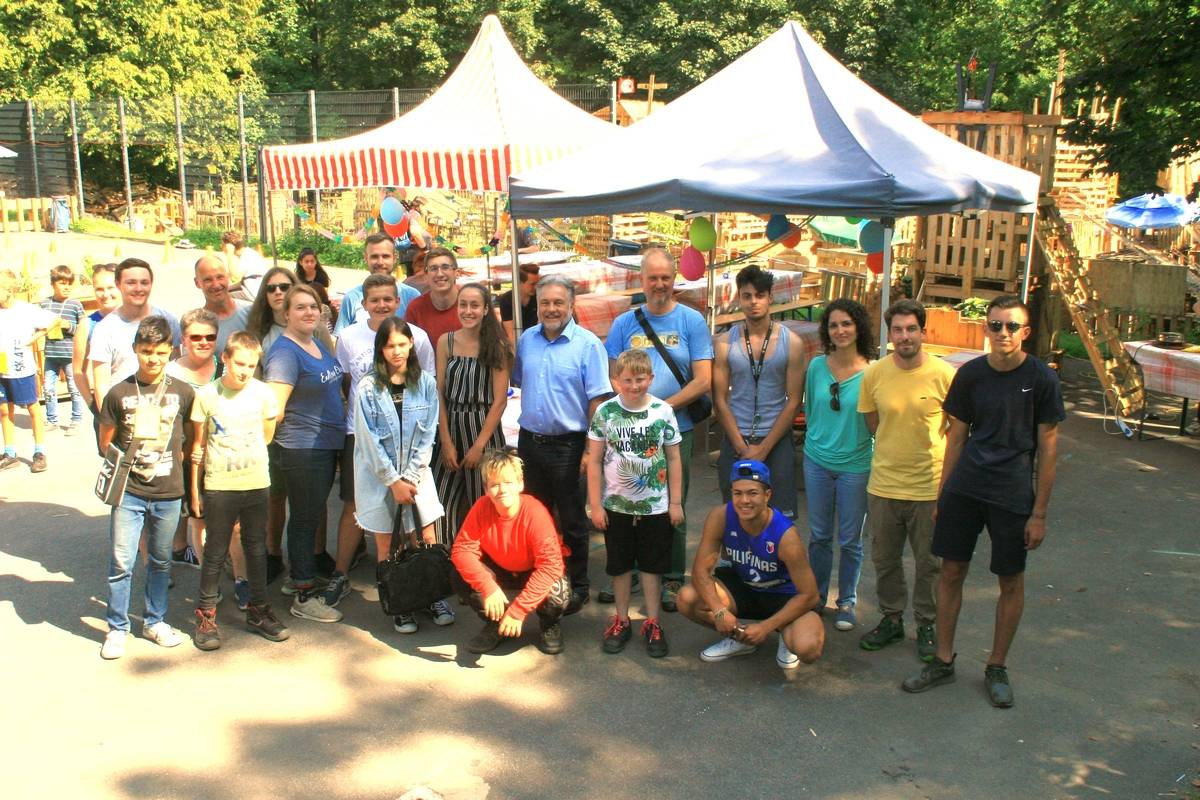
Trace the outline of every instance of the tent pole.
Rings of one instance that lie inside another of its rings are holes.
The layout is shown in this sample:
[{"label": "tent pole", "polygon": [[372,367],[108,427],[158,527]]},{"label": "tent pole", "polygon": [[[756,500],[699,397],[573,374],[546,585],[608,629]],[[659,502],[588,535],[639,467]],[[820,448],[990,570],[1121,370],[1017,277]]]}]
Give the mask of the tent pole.
[{"label": "tent pole", "polygon": [[1028,303],[1029,286],[1031,274],[1033,255],[1036,242],[1035,236],[1036,212],[1036,208],[1030,215],[1029,228],[1027,238],[1027,249],[1021,288],[1021,302]]},{"label": "tent pole", "polygon": [[518,230],[517,219],[510,211],[510,269],[511,273],[514,343],[520,336],[525,327],[525,322],[522,318],[522,305],[519,290],[519,267],[517,255]]},{"label": "tent pole", "polygon": [[[713,265],[716,260],[716,242],[713,248],[708,252],[707,279],[707,319],[710,335],[715,334],[716,321],[715,304],[715,274]],[[714,230],[719,224],[719,219],[717,214],[712,214],[711,218],[714,224]],[[719,230],[717,238],[719,240]]]},{"label": "tent pole", "polygon": [[269,238],[272,254],[273,266],[278,268],[278,254],[276,240],[275,229],[273,223],[274,216],[273,209],[272,192],[266,192],[267,214],[269,221],[268,227],[269,233]]},{"label": "tent pole", "polygon": [[886,218],[880,220],[884,230],[883,255],[883,263],[880,300],[880,332],[879,336],[880,358],[884,357],[887,353],[888,333],[884,314],[890,303],[890,290],[892,279],[892,241],[894,226],[894,219]]}]

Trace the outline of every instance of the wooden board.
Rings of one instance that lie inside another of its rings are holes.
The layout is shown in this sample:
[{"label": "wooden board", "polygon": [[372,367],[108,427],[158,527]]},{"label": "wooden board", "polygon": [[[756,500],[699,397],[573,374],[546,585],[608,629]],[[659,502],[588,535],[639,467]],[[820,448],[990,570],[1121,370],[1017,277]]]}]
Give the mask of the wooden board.
[{"label": "wooden board", "polygon": [[1148,263],[1118,258],[1100,258],[1087,261],[1087,270],[1093,287],[1107,308],[1138,312],[1149,315],[1175,315],[1185,313],[1187,268],[1181,265]]},{"label": "wooden board", "polygon": [[963,319],[955,309],[930,307],[926,309],[926,330],[925,339],[927,343],[950,347],[978,350],[984,350],[986,341],[985,330],[985,321],[981,319]]}]

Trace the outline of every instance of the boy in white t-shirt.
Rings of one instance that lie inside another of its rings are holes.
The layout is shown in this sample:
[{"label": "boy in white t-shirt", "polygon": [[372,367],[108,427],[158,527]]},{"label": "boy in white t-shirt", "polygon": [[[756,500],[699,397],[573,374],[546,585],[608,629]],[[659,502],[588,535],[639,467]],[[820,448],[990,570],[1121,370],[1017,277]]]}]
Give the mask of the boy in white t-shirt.
[{"label": "boy in white t-shirt", "polygon": [[607,555],[606,573],[612,576],[616,610],[603,636],[604,652],[620,653],[631,637],[629,610],[633,568],[639,568],[644,583],[647,617],[640,630],[650,657],[667,656],[668,646],[659,622],[662,575],[670,570],[673,526],[682,522],[682,467],[679,444],[683,440],[671,405],[649,394],[654,375],[648,354],[642,349],[629,349],[617,357],[615,385],[619,395],[599,405],[588,429],[588,501],[593,525],[604,532]]},{"label": "boy in white t-shirt", "polygon": [[31,472],[37,473],[45,471],[47,463],[43,448],[45,422],[38,396],[37,381],[38,368],[33,345],[59,320],[54,314],[31,304],[17,301],[15,294],[18,283],[17,274],[4,268],[0,273],[0,425],[4,439],[4,451],[0,459],[0,470],[11,468],[21,463],[16,455],[14,415],[16,406],[24,407],[30,415],[34,442]]}]

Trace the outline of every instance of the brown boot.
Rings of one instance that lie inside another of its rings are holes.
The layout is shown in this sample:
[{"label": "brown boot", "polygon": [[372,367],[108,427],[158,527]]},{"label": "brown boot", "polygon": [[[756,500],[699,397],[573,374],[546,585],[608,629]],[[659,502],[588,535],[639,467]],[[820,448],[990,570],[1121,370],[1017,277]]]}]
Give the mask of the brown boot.
[{"label": "brown boot", "polygon": [[220,633],[217,625],[215,608],[197,608],[195,612],[196,620],[196,628],[192,638],[197,649],[208,651],[219,649],[221,645]]}]

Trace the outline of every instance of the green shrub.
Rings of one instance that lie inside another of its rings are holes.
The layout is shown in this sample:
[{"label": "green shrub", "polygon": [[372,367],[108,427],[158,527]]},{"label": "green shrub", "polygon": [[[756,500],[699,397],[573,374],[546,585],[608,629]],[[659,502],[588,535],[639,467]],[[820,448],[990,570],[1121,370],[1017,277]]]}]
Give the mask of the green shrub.
[{"label": "green shrub", "polygon": [[[214,251],[221,251],[221,239],[224,229],[216,226],[198,226],[187,229],[182,236],[172,237],[172,243],[176,243],[182,239],[186,239],[200,249],[208,248]],[[259,244],[259,240],[252,237],[249,241],[250,247]]]},{"label": "green shrub", "polygon": [[362,244],[348,238],[340,242],[336,242],[314,231],[308,230],[293,230],[278,238],[276,244],[280,259],[294,260],[302,248],[309,247],[314,249],[323,265],[365,269]]}]

